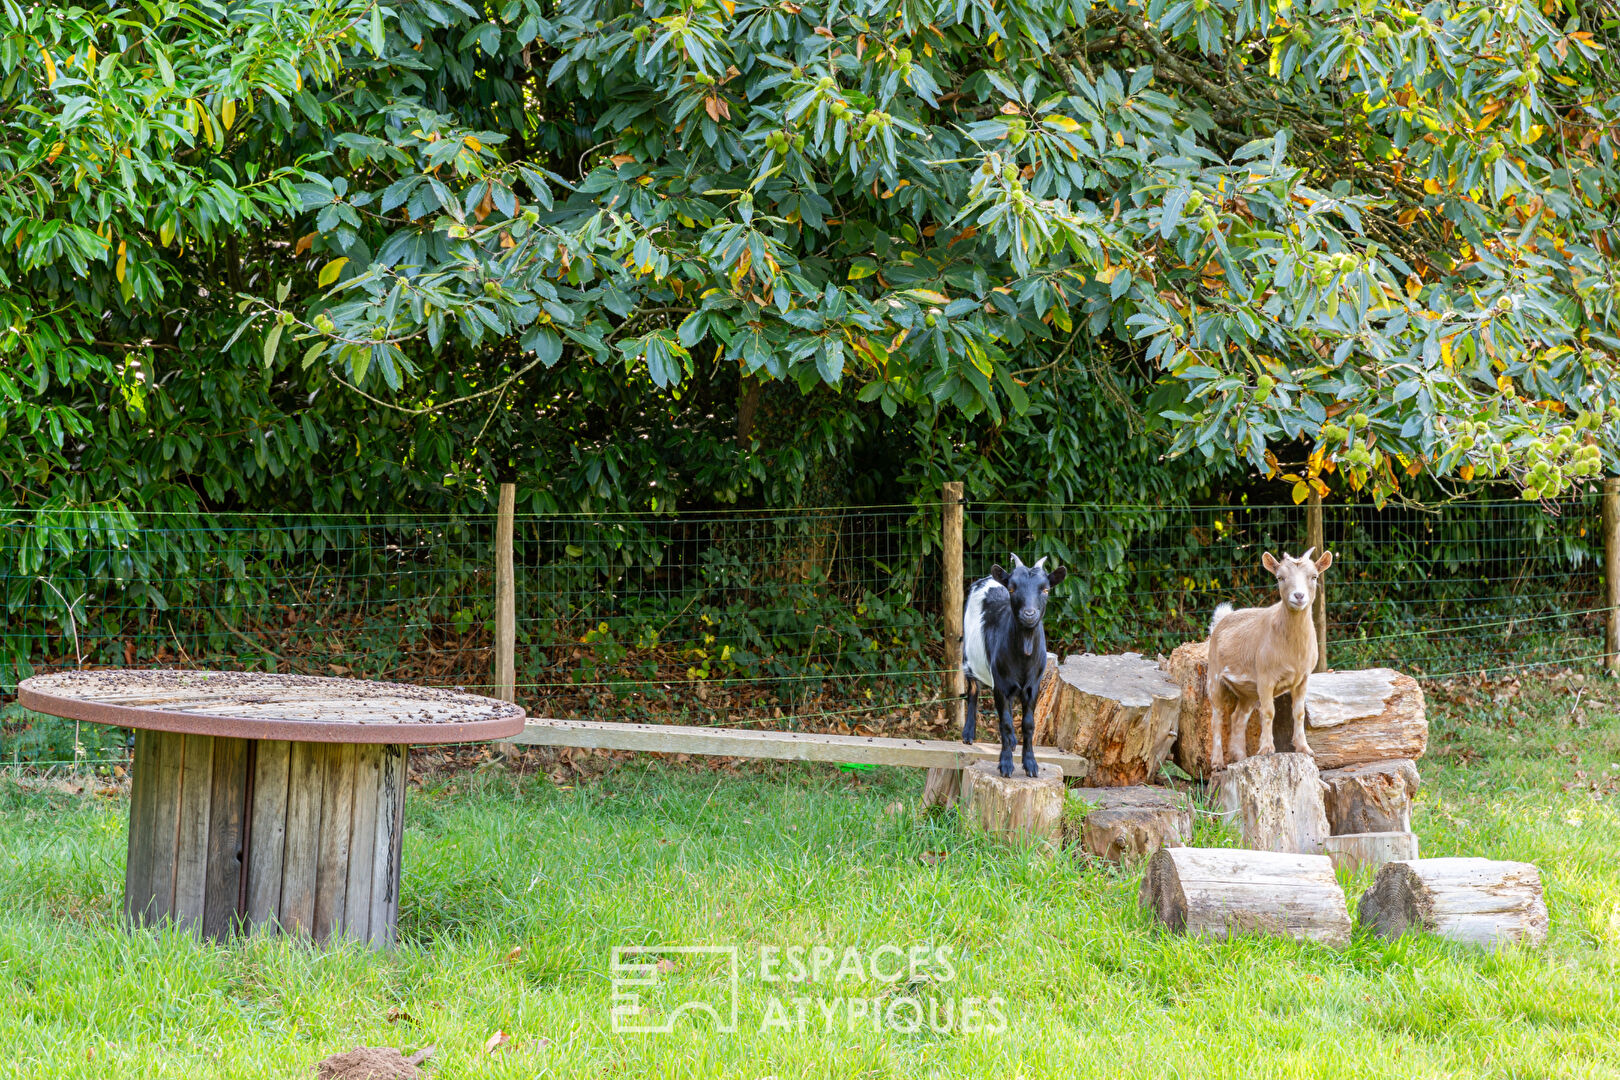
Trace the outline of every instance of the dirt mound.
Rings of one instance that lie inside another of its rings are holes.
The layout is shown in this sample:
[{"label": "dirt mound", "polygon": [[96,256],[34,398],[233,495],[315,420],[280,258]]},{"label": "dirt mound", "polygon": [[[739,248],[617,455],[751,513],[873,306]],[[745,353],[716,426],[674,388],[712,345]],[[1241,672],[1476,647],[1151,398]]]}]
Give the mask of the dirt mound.
[{"label": "dirt mound", "polygon": [[429,1046],[407,1057],[394,1047],[362,1047],[324,1059],[315,1065],[317,1080],[418,1080],[425,1075],[419,1067],[433,1052],[434,1047]]}]

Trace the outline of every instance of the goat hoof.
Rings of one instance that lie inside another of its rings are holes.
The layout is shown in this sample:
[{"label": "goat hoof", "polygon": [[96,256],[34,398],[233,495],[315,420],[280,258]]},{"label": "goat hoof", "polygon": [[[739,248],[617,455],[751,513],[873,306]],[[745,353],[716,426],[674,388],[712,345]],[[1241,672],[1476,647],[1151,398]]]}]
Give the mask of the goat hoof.
[{"label": "goat hoof", "polygon": [[1039,770],[1038,765],[1026,762],[1024,765],[1024,770],[1027,776],[1031,778],[1039,778]]},{"label": "goat hoof", "polygon": [[1011,763],[1001,763],[998,767],[998,771],[1001,776],[1005,778],[1011,778],[1014,771]]}]

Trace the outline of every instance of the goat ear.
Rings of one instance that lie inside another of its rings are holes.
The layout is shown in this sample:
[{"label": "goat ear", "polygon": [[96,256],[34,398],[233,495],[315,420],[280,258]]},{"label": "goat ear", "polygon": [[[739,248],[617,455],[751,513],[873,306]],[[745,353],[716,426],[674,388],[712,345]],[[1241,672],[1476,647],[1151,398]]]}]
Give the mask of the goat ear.
[{"label": "goat ear", "polygon": [[1048,587],[1055,587],[1061,583],[1068,574],[1067,568],[1063,567],[1058,567],[1049,572],[1048,578]]},{"label": "goat ear", "polygon": [[1324,571],[1332,565],[1334,558],[1332,551],[1324,551],[1321,556],[1317,559],[1315,565],[1319,572]]},{"label": "goat ear", "polygon": [[990,574],[991,578],[1003,585],[1007,583],[1009,575],[999,564],[993,564],[990,570]]},{"label": "goat ear", "polygon": [[1273,554],[1268,551],[1262,555],[1262,564],[1265,570],[1275,573],[1278,567],[1278,561]]}]

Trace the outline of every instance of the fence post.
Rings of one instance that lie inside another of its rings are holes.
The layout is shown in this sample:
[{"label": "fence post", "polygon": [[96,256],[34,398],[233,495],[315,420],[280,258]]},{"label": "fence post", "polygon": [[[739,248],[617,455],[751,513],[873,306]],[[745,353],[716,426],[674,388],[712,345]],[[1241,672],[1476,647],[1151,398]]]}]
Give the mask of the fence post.
[{"label": "fence post", "polygon": [[[1307,506],[1306,526],[1307,530],[1307,546],[1315,549],[1315,556],[1319,558],[1326,549],[1322,502],[1320,494],[1313,485],[1310,490]],[[1327,670],[1326,580],[1319,581],[1318,591],[1313,606],[1313,618],[1318,649],[1318,660],[1314,670],[1319,672]]]},{"label": "fence post", "polygon": [[[947,700],[946,712],[951,738],[961,731],[964,683],[961,667],[962,616],[964,599],[963,562],[963,483],[948,482],[943,485],[942,541],[941,545],[943,626],[945,667],[942,694]],[[930,768],[925,783],[923,806],[954,804],[960,791],[961,770]]]},{"label": "fence post", "polygon": [[1604,667],[1612,674],[1620,667],[1620,477],[1605,477],[1602,504],[1602,525],[1604,540],[1605,606],[1606,604]]},{"label": "fence post", "polygon": [[[515,579],[513,561],[513,538],[515,514],[515,483],[500,483],[495,540],[495,617],[494,668],[495,696],[507,702],[515,702]],[[496,746],[497,752],[509,755],[515,752],[515,744],[501,743]]]}]

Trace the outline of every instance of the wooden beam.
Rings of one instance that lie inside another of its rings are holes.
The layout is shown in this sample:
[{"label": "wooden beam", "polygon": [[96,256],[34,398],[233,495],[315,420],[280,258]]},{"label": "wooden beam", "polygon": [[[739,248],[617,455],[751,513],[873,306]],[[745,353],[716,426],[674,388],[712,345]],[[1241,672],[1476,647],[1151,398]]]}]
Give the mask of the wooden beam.
[{"label": "wooden beam", "polygon": [[[521,744],[755,758],[931,768],[961,769],[981,761],[997,761],[1001,748],[987,743],[969,746],[957,741],[908,739],[865,736],[568,720],[544,718],[527,720],[524,731],[511,741]],[[1049,747],[1036,747],[1037,761],[1056,765],[1068,776],[1084,776],[1090,769],[1086,758]]]},{"label": "wooden beam", "polygon": [[[513,539],[515,515],[515,483],[500,483],[499,491],[495,543],[495,696],[506,702],[515,702],[515,579],[513,553]],[[498,743],[496,748],[498,753],[510,753],[511,747],[509,743]]]},{"label": "wooden beam", "polygon": [[1604,666],[1611,674],[1620,668],[1620,477],[1606,477],[1604,483],[1602,501],[1602,527],[1604,535],[1604,563],[1606,616],[1605,621],[1605,649]]},{"label": "wooden beam", "polygon": [[[951,731],[960,734],[964,720],[965,678],[961,670],[964,592],[963,544],[963,482],[948,482],[943,485],[942,499],[943,505],[941,544],[942,579],[942,605],[945,671],[942,689]],[[931,770],[926,780],[923,799],[924,805],[951,805],[959,795],[962,777],[959,769]]]},{"label": "wooden beam", "polygon": [[[1314,557],[1319,558],[1326,549],[1325,532],[1321,496],[1313,485],[1310,490],[1307,507],[1307,546],[1314,549]],[[1318,592],[1313,605],[1313,619],[1318,648],[1318,658],[1314,671],[1321,672],[1328,670],[1327,658],[1326,578],[1319,580]]]}]

